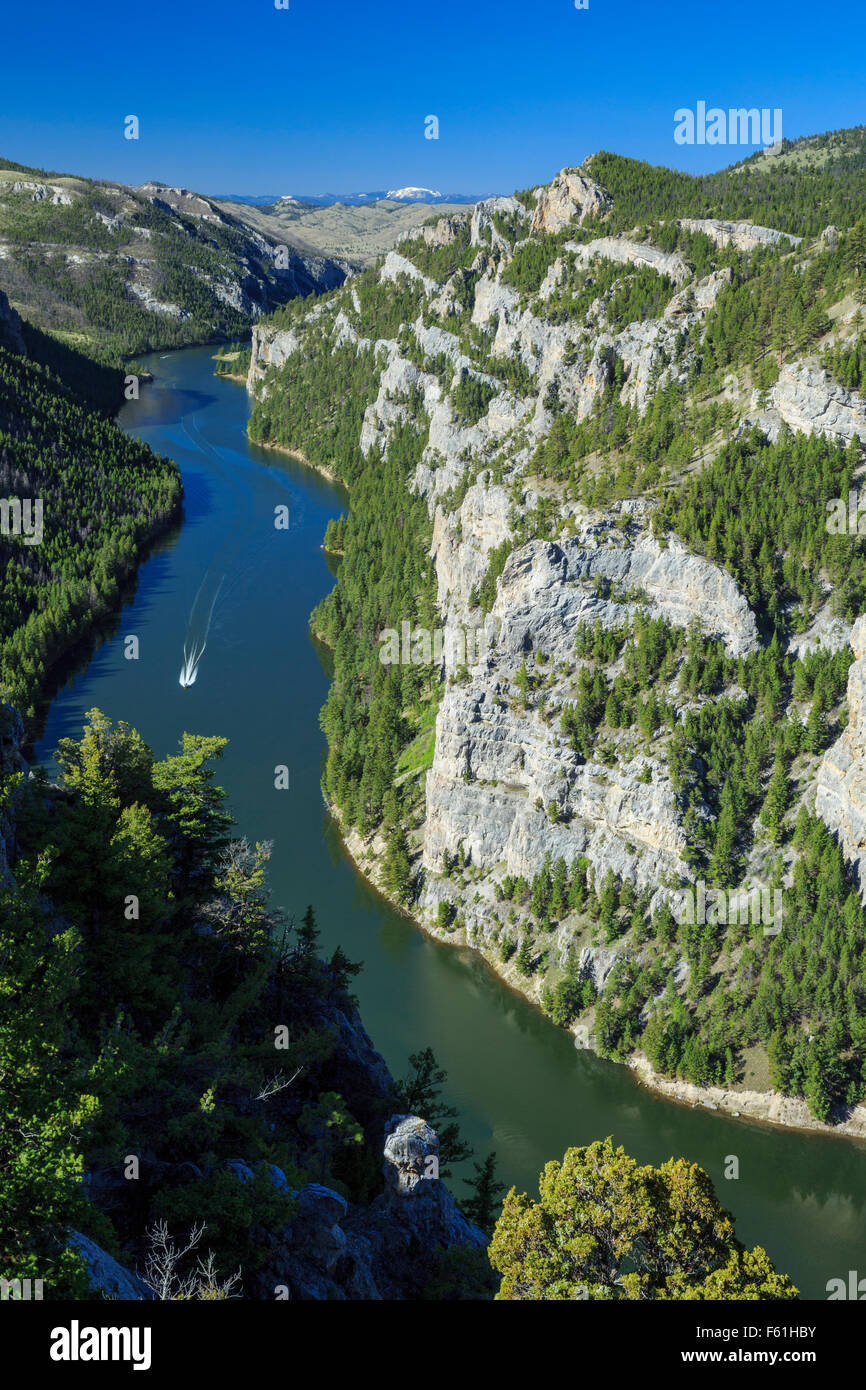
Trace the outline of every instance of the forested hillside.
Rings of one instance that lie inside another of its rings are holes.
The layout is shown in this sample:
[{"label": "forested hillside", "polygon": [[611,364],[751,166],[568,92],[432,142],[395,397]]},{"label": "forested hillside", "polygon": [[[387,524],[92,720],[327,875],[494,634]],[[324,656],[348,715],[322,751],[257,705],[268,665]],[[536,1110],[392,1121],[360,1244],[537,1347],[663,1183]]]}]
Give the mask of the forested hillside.
[{"label": "forested hillside", "polygon": [[16,308],[31,324],[86,347],[93,356],[111,362],[147,351],[242,336],[259,316],[290,298],[341,283],[347,268],[314,254],[299,254],[281,234],[263,235],[211,201],[189,191],[151,183],[138,188],[43,172],[0,160],[0,285]]},{"label": "forested hillside", "polygon": [[666,218],[673,213],[677,217],[744,220],[802,236],[817,236],[828,223],[847,228],[861,219],[866,201],[866,125],[794,142],[786,139],[771,151],[758,151],[741,163],[716,174],[695,177],[602,151],[585,164],[590,174],[613,196],[614,212],[609,224],[614,231]]},{"label": "forested hillside", "polygon": [[[807,140],[703,179],[601,153],[543,185],[419,230],[378,266],[307,310],[291,305],[254,333],[249,382],[255,394],[250,437],[293,449],[350,484],[348,515],[330,528],[325,545],[342,555],[336,588],[311,619],[335,653],[335,676],[323,718],[330,750],[323,785],[366,867],[433,932],[477,947],[508,979],[605,1056],[647,1058],[657,1073],[739,1094],[774,1090],[805,1101],[813,1118],[843,1122],[866,1094],[866,963],[858,852],[844,828],[821,821],[821,789],[847,721],[846,684],[859,681],[848,639],[865,600],[862,537],[826,519],[861,481],[866,429],[861,372],[866,292],[866,134],[862,128]],[[485,635],[485,657],[383,660],[383,633],[467,628]],[[712,891],[781,892],[785,926],[719,913],[688,922],[681,895],[699,881]]]},{"label": "forested hillside", "polygon": [[[0,883],[0,1278],[43,1280],[44,1298],[93,1298],[94,1250],[105,1280],[121,1273],[123,1298],[377,1298],[373,1276],[395,1297],[488,1297],[492,1284],[479,1236],[444,1195],[426,1219],[422,1241],[398,1210],[389,1223],[382,1188],[382,1136],[387,1116],[416,1101],[438,1114],[436,1078],[416,1070],[414,1092],[394,1084],[358,1020],[348,986],[359,968],[338,949],[326,963],[315,956],[318,933],[313,908],[292,920],[270,907],[266,876],[270,846],[236,839],[213,769],[226,740],[185,735],[178,753],[158,762],[135,731],[92,710],[82,739],[61,741],[59,786],[10,768],[13,727],[4,727],[3,811],[15,817],[14,878]],[[340,1267],[320,1263],[318,1242],[357,1204],[359,1218],[376,1197],[385,1214],[373,1214],[369,1238],[348,1244]],[[384,1220],[390,1235],[389,1248],[374,1260],[376,1233]],[[466,1248],[449,1266],[449,1246]]]},{"label": "forested hillside", "polygon": [[23,324],[20,333],[28,356],[0,345],[0,486],[5,497],[19,499],[16,505],[41,503],[41,536],[5,532],[0,538],[0,677],[6,697],[31,719],[53,663],[118,606],[123,584],[134,572],[149,541],[180,515],[182,491],[178,466],[123,433],[99,406],[113,394],[115,406],[121,383],[118,376]]},{"label": "forested hillside", "polygon": [[[226,740],[184,733],[177,753],[157,761],[136,731],[92,709],[82,739],[64,738],[56,752],[57,782],[28,767],[21,753],[37,725],[55,661],[113,613],[151,538],[180,518],[180,468],[124,433],[113,421],[124,374],[20,320],[0,292],[0,463],[4,492],[0,574],[0,1267],[2,1281],[33,1280],[45,1299],[489,1298],[495,1285],[478,1231],[437,1181],[426,1207],[404,1203],[399,1141],[393,1143],[391,1188],[383,1178],[383,1144],[390,1116],[423,1129],[438,1164],[468,1155],[439,1092],[444,1076],[428,1049],[411,1058],[406,1081],[395,1082],[364,1032],[349,985],[360,968],[339,949],[322,962],[313,907],[294,919],[271,907],[265,873],[272,847],[238,837],[213,774]],[[321,1258],[322,1242],[345,1241],[340,1262]]]}]

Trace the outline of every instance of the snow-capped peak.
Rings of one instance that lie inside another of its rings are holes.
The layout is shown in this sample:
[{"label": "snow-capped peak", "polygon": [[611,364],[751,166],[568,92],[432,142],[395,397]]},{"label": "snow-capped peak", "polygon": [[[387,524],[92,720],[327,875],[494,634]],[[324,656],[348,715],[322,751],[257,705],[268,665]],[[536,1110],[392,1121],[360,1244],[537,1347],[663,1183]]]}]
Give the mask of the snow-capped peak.
[{"label": "snow-capped peak", "polygon": [[423,200],[427,197],[434,197],[438,198],[443,196],[441,192],[427,188],[423,188],[411,186],[396,190],[390,190],[386,195],[388,199],[399,200]]}]

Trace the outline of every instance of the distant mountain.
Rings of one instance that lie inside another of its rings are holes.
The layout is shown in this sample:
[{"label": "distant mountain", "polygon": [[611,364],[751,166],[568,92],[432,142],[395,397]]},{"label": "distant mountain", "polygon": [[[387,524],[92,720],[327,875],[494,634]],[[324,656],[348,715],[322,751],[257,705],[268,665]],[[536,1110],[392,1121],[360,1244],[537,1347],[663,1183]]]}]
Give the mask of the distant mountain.
[{"label": "distant mountain", "polygon": [[281,195],[275,193],[254,195],[230,193],[219,193],[211,195],[218,202],[235,202],[258,206],[272,204],[280,200]]},{"label": "distant mountain", "polygon": [[337,204],[348,206],[362,206],[384,201],[438,205],[444,203],[466,205],[478,202],[493,195],[489,193],[445,193],[420,187],[409,186],[396,190],[382,190],[348,193],[323,193],[314,195],[300,194],[212,194],[216,201],[242,203],[254,206],[264,206],[287,202],[314,207],[328,207]]},{"label": "distant mountain", "polygon": [[[268,204],[234,201],[214,202],[225,212],[271,240],[284,241],[304,254],[330,257],[357,267],[369,265],[400,242],[409,232],[435,215],[467,217],[473,202],[462,195],[463,201],[443,201],[443,196],[427,189],[399,189],[401,199],[381,194],[321,195],[321,202],[286,195]],[[435,209],[426,200],[436,198]]]},{"label": "distant mountain", "polygon": [[112,362],[132,353],[244,335],[256,319],[297,295],[333,288],[343,280],[350,267],[298,248],[280,227],[253,228],[235,204],[228,209],[190,190],[149,182],[137,188],[65,174],[51,174],[0,159],[0,284],[15,309],[33,325]]}]

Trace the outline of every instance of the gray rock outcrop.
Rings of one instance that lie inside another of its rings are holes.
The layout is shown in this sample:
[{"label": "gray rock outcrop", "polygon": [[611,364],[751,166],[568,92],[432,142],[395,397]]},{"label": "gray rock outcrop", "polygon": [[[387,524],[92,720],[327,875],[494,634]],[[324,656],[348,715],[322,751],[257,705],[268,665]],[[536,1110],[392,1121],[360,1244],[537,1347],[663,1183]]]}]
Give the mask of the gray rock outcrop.
[{"label": "gray rock outcrop", "polygon": [[824,369],[808,363],[792,363],[783,365],[777,381],[769,393],[769,407],[752,417],[772,441],[777,438],[783,424],[792,430],[809,434],[818,433],[847,444],[855,437],[866,445],[866,399],[855,391],[846,388],[832,378]]},{"label": "gray rock outcrop", "polygon": [[613,261],[621,264],[642,266],[667,276],[677,285],[681,285],[692,274],[681,257],[675,253],[668,253],[646,242],[634,242],[620,236],[600,238],[585,244],[570,242],[564,248],[574,254],[577,260],[587,263],[596,257]]},{"label": "gray rock outcrop", "polygon": [[580,225],[590,216],[600,217],[611,207],[612,199],[594,180],[575,169],[565,168],[555,177],[551,184],[539,191],[529,233],[535,235],[542,232],[556,233],[575,220]]},{"label": "gray rock outcrop", "polygon": [[866,903],[866,615],[858,618],[853,627],[850,640],[855,659],[849,670],[847,692],[849,715],[848,725],[839,739],[827,750],[818,769],[815,792],[815,812],[835,834],[859,884],[862,898]]},{"label": "gray rock outcrop", "polygon": [[286,1290],[291,1300],[401,1300],[420,1296],[432,1274],[438,1253],[457,1245],[483,1252],[487,1244],[486,1235],[464,1218],[447,1187],[439,1178],[439,1139],[434,1129],[418,1116],[393,1115],[386,1124],[384,1152],[384,1192],[364,1208],[351,1205],[340,1194],[320,1184],[309,1184],[295,1194],[297,1210],[290,1227],[267,1240],[272,1252],[258,1283],[258,1295],[273,1298],[276,1290]]},{"label": "gray rock outcrop", "polygon": [[127,1301],[150,1301],[156,1298],[154,1291],[136,1274],[122,1265],[88,1237],[73,1230],[69,1238],[69,1246],[80,1254],[87,1268],[91,1291],[94,1297]]},{"label": "gray rock outcrop", "polygon": [[705,234],[721,248],[733,244],[736,249],[747,252],[751,252],[761,246],[777,246],[784,242],[792,246],[797,246],[803,241],[802,237],[743,221],[731,222],[718,219],[702,219],[684,218],[678,220],[678,225],[686,230]]}]

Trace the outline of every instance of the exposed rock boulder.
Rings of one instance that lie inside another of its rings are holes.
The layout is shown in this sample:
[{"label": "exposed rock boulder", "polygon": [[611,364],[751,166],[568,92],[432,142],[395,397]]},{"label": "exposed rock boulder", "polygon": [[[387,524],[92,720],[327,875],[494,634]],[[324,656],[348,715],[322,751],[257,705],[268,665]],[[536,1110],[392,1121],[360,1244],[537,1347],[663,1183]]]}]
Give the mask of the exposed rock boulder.
[{"label": "exposed rock boulder", "polygon": [[702,219],[684,218],[678,220],[678,226],[689,231],[705,233],[720,249],[732,244],[740,251],[750,252],[761,246],[776,246],[785,241],[792,246],[798,246],[804,238],[744,221],[732,222],[715,219]]},{"label": "exposed rock boulder", "polygon": [[582,174],[576,169],[566,168],[559,173],[550,185],[540,190],[530,228],[530,234],[535,235],[542,232],[556,233],[575,220],[581,225],[589,216],[601,216],[610,208],[613,199],[593,180]]},{"label": "exposed rock boulder", "polygon": [[783,423],[793,430],[809,434],[818,433],[846,443],[856,436],[862,444],[866,444],[866,400],[859,394],[842,386],[821,368],[804,363],[783,365],[778,379],[769,394],[769,408],[753,416],[754,420],[772,440],[776,440]]},{"label": "exposed rock boulder", "polygon": [[856,658],[849,671],[847,692],[849,712],[848,726],[834,745],[825,753],[816,777],[815,811],[836,835],[859,884],[862,898],[866,903],[866,615],[857,618],[851,633],[851,646]]},{"label": "exposed rock boulder", "polygon": [[481,1251],[488,1245],[486,1236],[463,1217],[450,1193],[438,1177],[439,1140],[434,1129],[418,1116],[395,1115],[386,1123],[384,1155],[385,1191],[366,1208],[352,1206],[340,1194],[320,1184],[309,1184],[296,1194],[297,1211],[289,1228],[266,1237],[272,1253],[257,1283],[256,1295],[263,1298],[286,1297],[304,1300],[344,1300],[415,1299],[422,1293],[434,1270],[437,1254],[457,1244]]},{"label": "exposed rock boulder", "polygon": [[122,1265],[85,1235],[72,1230],[68,1244],[81,1255],[87,1267],[92,1293],[96,1297],[126,1301],[154,1300],[157,1296],[140,1277]]},{"label": "exposed rock boulder", "polygon": [[486,1235],[464,1218],[450,1192],[438,1176],[439,1141],[434,1129],[417,1116],[393,1115],[386,1126],[385,1159],[385,1192],[371,1204],[357,1221],[348,1222],[349,1230],[369,1243],[372,1269],[380,1295],[385,1298],[417,1298],[431,1275],[436,1254],[452,1246],[465,1246],[482,1252],[488,1244]]}]

